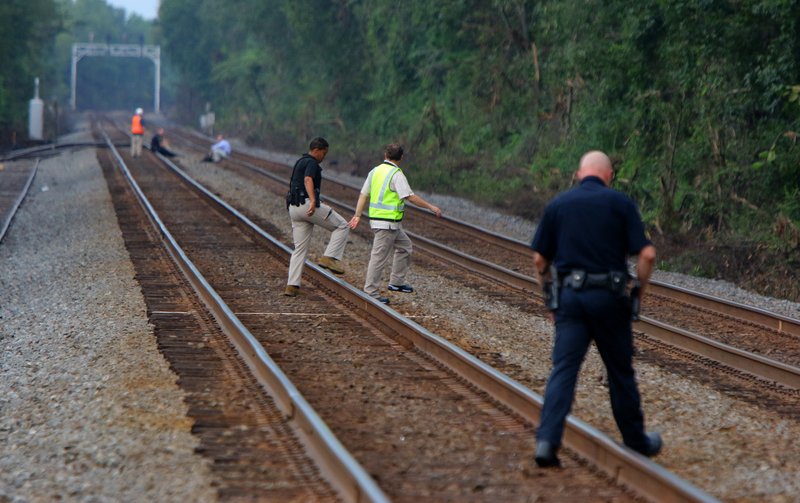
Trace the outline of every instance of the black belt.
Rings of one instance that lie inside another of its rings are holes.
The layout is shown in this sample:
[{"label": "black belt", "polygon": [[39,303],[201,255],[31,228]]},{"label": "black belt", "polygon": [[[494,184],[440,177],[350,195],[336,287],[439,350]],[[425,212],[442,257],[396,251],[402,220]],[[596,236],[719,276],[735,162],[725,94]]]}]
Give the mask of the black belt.
[{"label": "black belt", "polygon": [[582,270],[573,270],[567,275],[559,278],[560,286],[571,288],[574,290],[581,290],[587,288],[604,288],[614,292],[623,293],[627,284],[628,274],[620,271],[612,271],[608,273],[587,273]]}]

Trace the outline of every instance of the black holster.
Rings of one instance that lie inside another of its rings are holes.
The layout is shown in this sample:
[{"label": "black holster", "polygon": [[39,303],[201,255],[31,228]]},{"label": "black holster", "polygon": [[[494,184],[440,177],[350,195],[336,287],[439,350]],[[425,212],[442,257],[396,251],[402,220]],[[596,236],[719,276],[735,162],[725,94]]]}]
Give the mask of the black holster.
[{"label": "black holster", "polygon": [[559,306],[559,281],[545,281],[543,284],[543,288],[544,300],[545,306],[548,310],[553,311],[557,310]]},{"label": "black holster", "polygon": [[297,189],[290,188],[286,195],[286,207],[288,211],[290,205],[293,206],[299,206],[305,203],[305,198],[301,191]]},{"label": "black holster", "polygon": [[632,321],[637,321],[641,318],[639,317],[640,311],[640,302],[641,284],[638,279],[633,279],[631,284],[631,288],[629,294],[630,303],[631,309],[631,317]]},{"label": "black holster", "polygon": [[568,287],[576,291],[592,288],[602,288],[610,291],[616,295],[623,296],[625,292],[628,276],[626,272],[618,271],[612,271],[608,273],[588,273],[584,270],[577,270],[572,271],[561,280],[564,287]]}]

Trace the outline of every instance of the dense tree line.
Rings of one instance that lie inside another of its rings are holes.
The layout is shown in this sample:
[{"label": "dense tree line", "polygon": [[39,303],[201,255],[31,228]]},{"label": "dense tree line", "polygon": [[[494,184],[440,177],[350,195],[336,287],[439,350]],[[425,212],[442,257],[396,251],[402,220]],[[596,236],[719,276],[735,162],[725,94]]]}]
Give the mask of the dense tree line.
[{"label": "dense tree line", "polygon": [[28,104],[34,93],[34,80],[37,76],[43,79],[53,73],[48,70],[46,63],[53,39],[60,26],[60,18],[54,0],[6,0],[0,3],[0,145],[9,144],[17,140],[23,141],[27,131]]},{"label": "dense tree line", "polygon": [[[70,103],[70,72],[72,44],[76,42],[119,43],[153,43],[154,31],[152,23],[137,16],[127,16],[123,9],[111,7],[103,0],[4,0],[0,5],[0,146],[8,146],[13,143],[24,143],[27,130],[29,100],[33,97],[34,77],[40,77],[40,96],[46,105],[46,136],[51,138],[57,133],[56,123]],[[154,90],[154,65],[149,60],[124,58],[86,58],[79,63],[77,103],[80,109],[132,109],[136,106],[152,106]]]},{"label": "dense tree line", "polygon": [[[382,144],[396,140],[406,144],[416,186],[468,196],[535,217],[552,194],[569,186],[579,156],[588,149],[601,148],[614,158],[618,172],[615,186],[634,196],[655,235],[709,239],[719,250],[729,246],[732,268],[766,250],[797,270],[800,214],[800,0],[450,0],[438,2],[415,0],[162,0],[157,26],[106,5],[104,0],[8,0],[0,5],[0,142],[7,142],[8,131],[23,129],[34,75],[43,76],[43,98],[68,103],[70,45],[76,41],[161,43],[167,62],[163,89],[179,115],[193,123],[210,102],[222,127],[261,144],[298,151],[318,133],[328,137],[334,146],[331,158],[363,172],[376,162]],[[82,61],[79,106],[129,108],[152,102],[152,66],[147,60],[135,68],[110,60]],[[713,267],[695,263],[696,272],[715,274]]]},{"label": "dense tree line", "polygon": [[607,150],[618,164],[617,186],[639,199],[645,217],[657,232],[707,233],[718,237],[732,233],[788,249],[800,243],[800,154],[796,132],[800,126],[800,3],[796,0],[463,0],[446,2],[377,0],[239,0],[223,3],[206,0],[163,0],[160,12],[165,46],[182,75],[181,110],[194,118],[210,100],[227,127],[251,132],[259,141],[299,149],[308,137],[321,133],[330,136],[340,156],[347,156],[363,170],[374,161],[381,143],[391,140],[405,141],[419,168],[414,175],[419,185],[438,190],[450,190],[536,213],[552,193],[567,186],[580,154],[591,147]]}]

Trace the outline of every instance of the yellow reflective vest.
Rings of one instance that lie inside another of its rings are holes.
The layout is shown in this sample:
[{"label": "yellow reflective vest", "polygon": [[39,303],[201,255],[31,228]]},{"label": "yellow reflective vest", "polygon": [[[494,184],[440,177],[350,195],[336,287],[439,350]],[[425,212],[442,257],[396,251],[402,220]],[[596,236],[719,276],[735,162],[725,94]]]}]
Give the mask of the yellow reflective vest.
[{"label": "yellow reflective vest", "polygon": [[391,190],[389,186],[392,178],[397,172],[401,171],[399,167],[388,162],[385,162],[373,169],[370,191],[369,218],[377,220],[397,221],[401,221],[404,214],[404,201],[399,197],[397,193]]}]

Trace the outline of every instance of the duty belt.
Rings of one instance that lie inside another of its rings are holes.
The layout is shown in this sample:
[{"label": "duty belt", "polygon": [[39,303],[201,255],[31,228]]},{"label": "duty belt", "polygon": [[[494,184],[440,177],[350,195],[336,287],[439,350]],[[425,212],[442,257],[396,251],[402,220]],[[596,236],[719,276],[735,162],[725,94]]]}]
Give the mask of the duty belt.
[{"label": "duty belt", "polygon": [[588,288],[604,288],[616,293],[623,293],[626,287],[628,278],[628,273],[617,271],[612,271],[608,273],[588,273],[582,270],[573,270],[567,275],[560,278],[561,286],[572,289],[577,291]]}]

